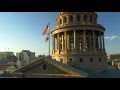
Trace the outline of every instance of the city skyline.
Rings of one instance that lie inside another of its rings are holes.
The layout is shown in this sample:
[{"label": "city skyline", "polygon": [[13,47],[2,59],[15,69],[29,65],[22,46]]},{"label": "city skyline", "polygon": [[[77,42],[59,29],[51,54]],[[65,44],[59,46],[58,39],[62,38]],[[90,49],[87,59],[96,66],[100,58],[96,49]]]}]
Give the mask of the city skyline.
[{"label": "city skyline", "polygon": [[[0,52],[3,51],[13,51],[16,55],[16,52],[20,52],[23,50],[29,50],[36,53],[36,55],[43,54],[49,55],[48,54],[48,43],[45,42],[45,38],[42,34],[43,31],[46,27],[49,21],[50,25],[50,30],[56,26],[56,20],[57,12],[1,12],[0,15],[0,41],[2,42],[0,45]],[[120,30],[119,32],[120,26],[119,27],[120,19],[120,13],[116,12],[97,12],[98,16],[98,23],[103,25],[105,28],[106,29],[105,34],[105,44],[106,52],[109,54],[120,53],[120,41],[119,43],[120,37]],[[52,49],[52,46],[51,47]]]}]

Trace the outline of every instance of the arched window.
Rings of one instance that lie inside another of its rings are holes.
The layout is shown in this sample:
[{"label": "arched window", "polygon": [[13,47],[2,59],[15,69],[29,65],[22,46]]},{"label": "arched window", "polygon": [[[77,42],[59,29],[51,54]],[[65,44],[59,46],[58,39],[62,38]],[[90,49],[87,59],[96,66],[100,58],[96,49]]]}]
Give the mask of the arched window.
[{"label": "arched window", "polygon": [[72,58],[69,58],[69,63],[73,62],[72,61]]},{"label": "arched window", "polygon": [[80,21],[80,15],[77,15],[77,21]]},{"label": "arched window", "polygon": [[67,17],[65,15],[63,18],[63,22],[66,23],[67,23]]},{"label": "arched window", "polygon": [[60,21],[60,24],[62,24],[62,20],[60,19],[59,23]]},{"label": "arched window", "polygon": [[93,22],[93,16],[90,16],[90,22]]},{"label": "arched window", "polygon": [[63,59],[60,59],[60,62],[63,63]]},{"label": "arched window", "polygon": [[84,20],[86,23],[87,19],[87,15],[84,15]]},{"label": "arched window", "polygon": [[73,16],[71,14],[70,18],[70,22],[73,22]]}]

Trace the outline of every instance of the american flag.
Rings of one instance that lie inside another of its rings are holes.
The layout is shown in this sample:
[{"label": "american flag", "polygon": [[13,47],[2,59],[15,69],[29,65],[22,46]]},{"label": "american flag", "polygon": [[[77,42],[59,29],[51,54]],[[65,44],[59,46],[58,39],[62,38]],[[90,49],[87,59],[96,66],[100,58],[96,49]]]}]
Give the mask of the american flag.
[{"label": "american flag", "polygon": [[43,30],[43,35],[47,35],[45,37],[45,42],[48,42],[49,38],[49,31],[50,33],[49,28],[49,23],[48,23],[44,31]]},{"label": "american flag", "polygon": [[49,22],[48,24],[44,30],[43,33],[43,35],[45,35],[49,33]]}]

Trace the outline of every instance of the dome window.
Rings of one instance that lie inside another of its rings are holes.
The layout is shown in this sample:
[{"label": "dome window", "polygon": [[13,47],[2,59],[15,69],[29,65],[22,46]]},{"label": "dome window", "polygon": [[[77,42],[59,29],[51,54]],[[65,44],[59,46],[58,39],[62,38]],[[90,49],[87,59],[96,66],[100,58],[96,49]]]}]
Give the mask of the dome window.
[{"label": "dome window", "polygon": [[73,16],[71,14],[70,18],[70,22],[73,22]]},{"label": "dome window", "polygon": [[67,19],[64,15],[63,20],[64,21],[62,22],[67,23]]},{"label": "dome window", "polygon": [[84,15],[84,20],[86,23],[87,19],[87,15]]},{"label": "dome window", "polygon": [[77,21],[80,21],[80,15],[77,15]]}]

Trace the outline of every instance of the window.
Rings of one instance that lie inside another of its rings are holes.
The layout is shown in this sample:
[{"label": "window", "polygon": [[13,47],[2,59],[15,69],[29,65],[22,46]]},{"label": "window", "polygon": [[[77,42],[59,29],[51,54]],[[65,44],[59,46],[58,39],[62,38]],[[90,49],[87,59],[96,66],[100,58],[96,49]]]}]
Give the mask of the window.
[{"label": "window", "polygon": [[93,22],[93,18],[94,17],[90,16],[90,22]]},{"label": "window", "polygon": [[87,21],[87,15],[84,15],[84,21]]},{"label": "window", "polygon": [[63,59],[60,59],[60,62],[63,63]]},{"label": "window", "polygon": [[72,58],[69,58],[69,62],[72,62]]},{"label": "window", "polygon": [[63,20],[64,21],[62,22],[67,23],[67,19],[64,15]]},{"label": "window", "polygon": [[43,63],[42,68],[45,72],[48,68],[49,67],[45,64],[44,65]]},{"label": "window", "polygon": [[93,62],[93,58],[90,58],[90,62]]},{"label": "window", "polygon": [[70,22],[73,22],[73,16],[71,14],[70,18]]},{"label": "window", "polygon": [[101,58],[99,58],[99,62],[101,62]]},{"label": "window", "polygon": [[82,62],[83,62],[83,58],[80,58],[79,61]]},{"label": "window", "polygon": [[77,21],[80,21],[80,15],[77,15]]},{"label": "window", "polygon": [[60,18],[60,24],[62,24],[62,20]]}]

